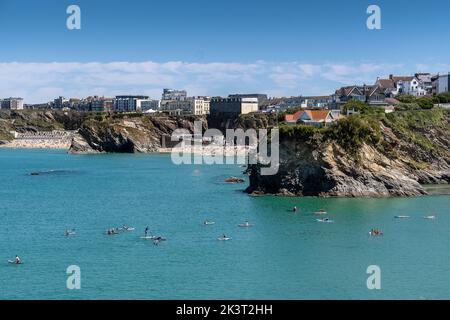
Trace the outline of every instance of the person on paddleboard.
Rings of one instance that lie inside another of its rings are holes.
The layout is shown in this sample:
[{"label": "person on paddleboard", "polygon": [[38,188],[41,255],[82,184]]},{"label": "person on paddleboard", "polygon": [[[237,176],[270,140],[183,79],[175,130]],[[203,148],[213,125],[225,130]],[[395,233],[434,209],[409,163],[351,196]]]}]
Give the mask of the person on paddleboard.
[{"label": "person on paddleboard", "polygon": [[21,260],[19,256],[17,254],[15,258],[15,263],[18,264],[22,263],[21,262]]},{"label": "person on paddleboard", "polygon": [[145,236],[146,238],[149,230],[149,227],[147,226],[145,230]]}]

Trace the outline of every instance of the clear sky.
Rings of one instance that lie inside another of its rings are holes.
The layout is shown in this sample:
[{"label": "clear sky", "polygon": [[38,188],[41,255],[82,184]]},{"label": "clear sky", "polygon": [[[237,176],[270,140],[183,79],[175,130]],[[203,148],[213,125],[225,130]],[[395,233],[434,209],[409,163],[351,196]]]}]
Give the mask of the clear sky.
[{"label": "clear sky", "polygon": [[[194,95],[224,95],[237,92],[262,92],[271,95],[330,94],[339,86],[362,82],[373,83],[377,76],[386,77],[391,73],[408,74],[420,71],[450,72],[450,1],[446,0],[387,0],[320,0],[312,1],[290,0],[263,1],[249,0],[129,0],[125,1],[113,0],[0,0],[0,96],[22,96],[29,102],[45,101],[57,96],[111,95],[127,93],[149,94],[156,98],[163,87],[186,89]],[[370,30],[366,27],[367,7],[373,3],[381,7],[382,30]],[[66,29],[67,7],[76,3],[81,9],[81,30]]]}]

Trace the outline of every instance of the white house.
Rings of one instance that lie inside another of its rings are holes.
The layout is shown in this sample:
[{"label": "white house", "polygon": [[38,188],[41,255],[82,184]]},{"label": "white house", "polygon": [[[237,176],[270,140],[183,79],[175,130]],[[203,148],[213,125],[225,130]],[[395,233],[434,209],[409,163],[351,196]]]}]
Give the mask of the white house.
[{"label": "white house", "polygon": [[396,76],[390,75],[389,79],[378,79],[376,84],[382,88],[388,90],[390,95],[395,96],[401,94],[408,94],[419,97],[420,96],[424,96],[428,93],[424,85],[417,77],[413,76]]}]

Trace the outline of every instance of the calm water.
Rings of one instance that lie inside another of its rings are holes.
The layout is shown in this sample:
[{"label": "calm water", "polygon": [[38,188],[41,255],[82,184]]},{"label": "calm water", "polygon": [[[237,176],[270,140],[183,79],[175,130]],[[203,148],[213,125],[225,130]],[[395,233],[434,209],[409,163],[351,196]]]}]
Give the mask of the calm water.
[{"label": "calm water", "polygon": [[[112,155],[72,156],[60,151],[0,150],[0,299],[251,299],[386,299],[390,298],[423,299],[450,298],[450,196],[434,196],[406,199],[339,199],[251,197],[241,192],[245,185],[230,185],[222,182],[227,176],[240,174],[240,166],[174,166],[167,155]],[[366,267],[376,264],[382,268],[382,290],[368,290],[366,286]],[[66,267],[77,264],[81,269],[81,290],[66,290]],[[163,235],[169,239],[157,246],[139,238],[147,224],[153,233]],[[124,224],[136,227],[136,231],[113,236],[105,236],[105,229]],[[317,223],[313,211],[326,208],[335,224]],[[373,227],[381,228],[386,235],[378,238],[368,237],[368,231]],[[19,266],[5,263],[18,253],[25,263]],[[68,238],[62,236],[65,228],[75,228],[78,235]],[[232,237],[232,241],[224,242],[216,240],[223,232]],[[243,229],[236,226],[248,219],[254,228]],[[29,176],[30,172],[56,170],[40,176]],[[207,218],[216,221],[215,225],[205,226],[201,223]],[[411,215],[411,220],[394,219],[394,215]],[[301,214],[287,211],[295,205],[301,207]],[[424,220],[422,216],[436,214],[437,220]]]}]

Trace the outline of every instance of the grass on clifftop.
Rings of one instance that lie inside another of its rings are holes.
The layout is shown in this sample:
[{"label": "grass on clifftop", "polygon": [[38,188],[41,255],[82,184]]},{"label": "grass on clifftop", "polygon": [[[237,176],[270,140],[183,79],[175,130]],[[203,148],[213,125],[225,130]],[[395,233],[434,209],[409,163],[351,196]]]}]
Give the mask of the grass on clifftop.
[{"label": "grass on clifftop", "polygon": [[450,128],[443,123],[444,118],[448,115],[449,111],[441,109],[435,109],[431,110],[419,110],[396,112],[386,115],[382,121],[409,142],[413,143],[423,148],[428,151],[435,150],[435,145],[425,136],[424,131],[433,128],[442,128],[450,132]]},{"label": "grass on clifftop", "polygon": [[321,128],[303,125],[280,125],[280,139],[296,139],[307,142],[314,146],[318,146],[323,143],[334,141],[350,154],[355,156],[364,143],[374,146],[381,150],[385,150],[389,148],[388,144],[383,138],[381,127],[381,123],[391,128],[404,139],[421,147],[426,150],[431,150],[435,149],[435,145],[425,136],[424,131],[432,126],[441,127],[450,132],[450,128],[444,124],[444,119],[450,111],[439,109],[431,110],[417,110],[403,111],[386,114],[363,114],[353,115],[340,120],[328,126]]}]

